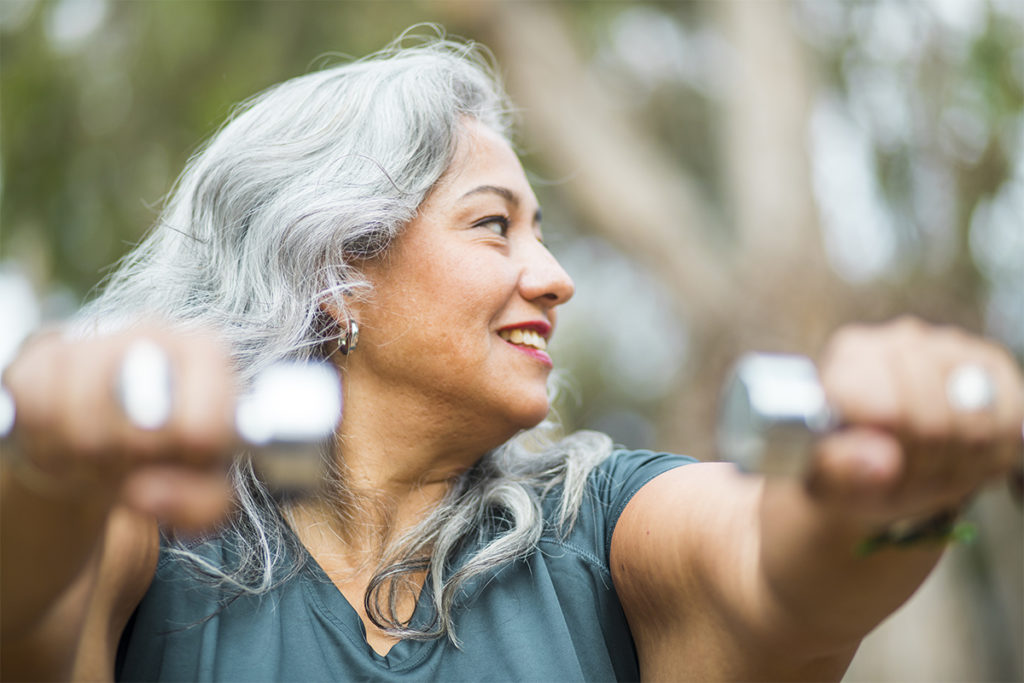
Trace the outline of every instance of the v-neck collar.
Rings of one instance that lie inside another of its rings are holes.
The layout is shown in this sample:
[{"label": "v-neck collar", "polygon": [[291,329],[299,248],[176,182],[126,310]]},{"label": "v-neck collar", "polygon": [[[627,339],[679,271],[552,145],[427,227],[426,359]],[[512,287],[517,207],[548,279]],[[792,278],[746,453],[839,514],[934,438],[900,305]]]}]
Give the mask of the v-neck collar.
[{"label": "v-neck collar", "polygon": [[[440,639],[422,640],[404,639],[394,643],[385,655],[378,654],[367,641],[365,624],[356,610],[334,583],[313,555],[300,543],[301,551],[304,555],[303,571],[311,580],[303,582],[305,590],[316,606],[331,623],[335,624],[348,639],[365,652],[368,658],[383,668],[392,671],[408,670],[419,664],[439,643]],[[410,623],[415,626],[423,625],[427,620],[431,611],[429,582],[431,578],[428,573],[418,597]]]}]

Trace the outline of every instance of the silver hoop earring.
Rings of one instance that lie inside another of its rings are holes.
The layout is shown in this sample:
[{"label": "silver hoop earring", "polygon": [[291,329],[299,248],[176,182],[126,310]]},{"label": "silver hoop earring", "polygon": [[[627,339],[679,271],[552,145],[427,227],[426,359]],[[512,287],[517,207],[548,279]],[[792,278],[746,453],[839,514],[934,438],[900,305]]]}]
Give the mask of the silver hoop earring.
[{"label": "silver hoop earring", "polygon": [[359,327],[357,323],[354,319],[349,319],[347,329],[345,333],[338,341],[338,350],[344,355],[348,355],[351,351],[355,350],[358,344],[359,332]]}]

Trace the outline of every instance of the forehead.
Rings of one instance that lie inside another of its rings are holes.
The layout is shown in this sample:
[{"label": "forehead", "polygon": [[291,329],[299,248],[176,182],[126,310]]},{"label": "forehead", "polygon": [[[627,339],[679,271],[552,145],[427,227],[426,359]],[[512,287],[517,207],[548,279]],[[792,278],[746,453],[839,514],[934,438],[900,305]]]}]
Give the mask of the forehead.
[{"label": "forehead", "polygon": [[509,143],[500,135],[486,126],[472,119],[467,119],[462,125],[452,162],[435,189],[436,194],[455,198],[480,185],[486,185],[506,188],[523,200],[536,205],[536,201],[519,160]]}]

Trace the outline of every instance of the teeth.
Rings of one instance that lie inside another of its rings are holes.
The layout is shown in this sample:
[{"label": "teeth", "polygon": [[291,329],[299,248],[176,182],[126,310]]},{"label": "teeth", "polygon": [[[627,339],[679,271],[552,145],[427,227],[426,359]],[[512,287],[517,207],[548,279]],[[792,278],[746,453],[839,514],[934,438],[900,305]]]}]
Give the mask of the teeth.
[{"label": "teeth", "polygon": [[503,330],[498,333],[502,338],[514,344],[527,346],[541,350],[546,350],[546,341],[540,334],[535,331],[526,329],[515,329],[511,330]]}]

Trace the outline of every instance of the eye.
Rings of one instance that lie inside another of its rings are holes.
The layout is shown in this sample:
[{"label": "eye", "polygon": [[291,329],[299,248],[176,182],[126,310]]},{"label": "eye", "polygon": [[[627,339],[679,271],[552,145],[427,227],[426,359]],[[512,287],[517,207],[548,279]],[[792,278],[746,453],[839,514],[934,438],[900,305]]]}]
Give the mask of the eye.
[{"label": "eye", "polygon": [[506,216],[496,215],[486,217],[473,224],[473,227],[484,227],[491,231],[495,234],[502,237],[506,237],[509,227],[509,220]]}]

